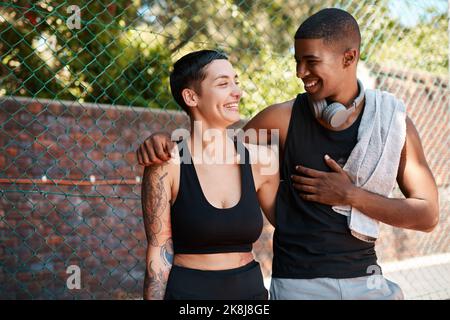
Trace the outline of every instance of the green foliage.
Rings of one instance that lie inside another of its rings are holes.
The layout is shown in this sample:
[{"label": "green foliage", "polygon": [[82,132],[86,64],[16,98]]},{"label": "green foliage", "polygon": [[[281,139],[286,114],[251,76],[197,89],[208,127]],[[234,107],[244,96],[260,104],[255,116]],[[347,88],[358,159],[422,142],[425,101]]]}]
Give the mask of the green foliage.
[{"label": "green foliage", "polygon": [[168,89],[167,73],[171,63],[170,52],[162,42],[152,41],[135,30],[141,19],[137,12],[138,6],[131,5],[130,1],[123,0],[104,4],[100,1],[83,1],[77,3],[81,10],[81,29],[71,29],[66,22],[73,13],[67,13],[68,3],[64,3],[58,6],[52,5],[52,1],[41,1],[31,6],[25,1],[19,1],[0,10],[0,50],[2,62],[1,79],[0,83],[3,94],[104,103],[154,107],[175,108]]},{"label": "green foliage", "polygon": [[393,66],[401,66],[410,70],[414,70],[432,73],[438,75],[443,75],[448,74],[448,49],[449,45],[447,32],[448,18],[446,14],[441,14],[434,17],[429,21],[422,21],[419,25],[404,29],[402,33],[386,39],[381,43],[370,58],[374,61]]},{"label": "green foliage", "polygon": [[19,0],[0,5],[0,53],[2,62],[0,72],[0,95],[28,96],[169,109],[178,108],[170,96],[168,77],[172,62],[189,51],[205,48],[220,49],[227,53],[240,76],[244,93],[242,115],[249,116],[270,104],[291,99],[300,91],[299,81],[295,78],[295,65],[293,57],[293,36],[298,26],[306,17],[324,7],[334,6],[343,8],[354,14],[360,24],[363,37],[361,60],[383,64],[390,64],[445,75],[448,70],[447,14],[429,12],[434,19],[423,19],[415,26],[403,26],[390,15],[386,0],[359,1],[337,0],[316,1],[276,0],[148,1],[130,0],[108,1],[77,1],[81,11],[81,30],[70,29],[66,23],[70,16],[66,9],[73,3],[47,0],[37,1],[31,6],[29,1]]}]

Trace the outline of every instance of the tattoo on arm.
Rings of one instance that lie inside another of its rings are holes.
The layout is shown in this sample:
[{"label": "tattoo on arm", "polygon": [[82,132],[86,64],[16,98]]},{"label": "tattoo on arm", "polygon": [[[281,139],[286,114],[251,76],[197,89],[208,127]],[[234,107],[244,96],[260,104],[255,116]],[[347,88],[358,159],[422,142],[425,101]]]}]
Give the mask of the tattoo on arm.
[{"label": "tattoo on arm", "polygon": [[152,252],[150,257],[147,255],[147,265],[144,282],[144,299],[163,299],[165,294],[166,286],[173,259],[173,247],[171,237],[167,238],[169,229],[170,232],[170,220],[166,215],[169,202],[168,190],[165,189],[166,178],[169,174],[163,171],[163,167],[146,167],[144,171],[142,186],[142,204],[144,223],[149,249]]},{"label": "tattoo on arm", "polygon": [[167,266],[171,266],[173,262],[173,256],[174,256],[172,239],[170,237],[164,244],[161,248],[161,252],[160,250],[162,260],[164,261],[164,265]]},{"label": "tattoo on arm", "polygon": [[164,187],[164,180],[169,173],[162,173],[160,167],[145,167],[142,185],[141,196],[142,194],[142,205],[144,221],[147,238],[149,245],[157,247],[159,245],[156,236],[162,229],[162,225],[161,216],[164,212],[168,203],[168,199],[166,191]]},{"label": "tattoo on arm", "polygon": [[144,284],[144,299],[161,300],[164,298],[168,276],[170,269],[166,268],[164,269],[160,269],[152,267],[152,261],[146,271],[145,275]]},{"label": "tattoo on arm", "polygon": [[160,249],[160,255],[164,265],[156,266],[152,266],[152,262],[151,260],[145,274],[144,285],[144,299],[163,299],[164,297],[167,283],[173,260],[173,249],[172,240],[173,239],[169,238]]}]

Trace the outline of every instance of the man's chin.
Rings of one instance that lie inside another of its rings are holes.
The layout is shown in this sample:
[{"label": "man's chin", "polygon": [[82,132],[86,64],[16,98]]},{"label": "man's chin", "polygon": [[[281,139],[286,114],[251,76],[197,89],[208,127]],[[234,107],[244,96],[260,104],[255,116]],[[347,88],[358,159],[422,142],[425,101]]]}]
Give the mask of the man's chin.
[{"label": "man's chin", "polygon": [[317,101],[321,100],[326,99],[327,95],[322,91],[316,91],[318,92],[308,93],[311,98],[316,101]]}]

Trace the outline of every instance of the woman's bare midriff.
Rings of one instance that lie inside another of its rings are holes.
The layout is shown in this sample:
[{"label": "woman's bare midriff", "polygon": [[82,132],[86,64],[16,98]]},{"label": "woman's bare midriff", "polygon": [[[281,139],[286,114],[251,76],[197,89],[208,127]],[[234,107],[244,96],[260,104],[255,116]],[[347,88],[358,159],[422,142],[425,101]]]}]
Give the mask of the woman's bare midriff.
[{"label": "woman's bare midriff", "polygon": [[252,252],[234,252],[232,253],[202,254],[177,254],[174,256],[174,260],[173,264],[179,266],[192,269],[205,270],[224,270],[236,268],[243,266],[251,262],[254,258]]}]

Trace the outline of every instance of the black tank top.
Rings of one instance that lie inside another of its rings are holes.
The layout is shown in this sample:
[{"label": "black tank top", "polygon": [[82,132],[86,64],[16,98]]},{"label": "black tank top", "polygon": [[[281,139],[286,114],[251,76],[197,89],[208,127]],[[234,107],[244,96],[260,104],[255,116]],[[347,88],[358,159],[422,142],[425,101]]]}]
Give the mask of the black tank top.
[{"label": "black tank top", "polygon": [[[240,252],[248,252],[252,250],[252,245],[260,236],[263,226],[263,220],[256,193],[248,150],[241,144],[237,149],[241,156],[245,159],[244,163],[239,164],[241,180],[241,196],[239,202],[231,208],[216,208],[208,202],[202,190],[189,150],[185,141],[179,143],[181,161],[180,166],[180,181],[178,194],[174,203],[171,207],[171,222],[174,254],[198,254]],[[183,152],[187,153],[183,158]],[[230,185],[230,189],[235,187]]]},{"label": "black tank top", "polygon": [[369,275],[367,268],[372,265],[376,265],[377,259],[373,243],[364,242],[352,236],[347,224],[347,217],[333,211],[331,206],[303,200],[298,195],[298,191],[293,188],[290,176],[295,173],[295,166],[300,165],[322,171],[331,171],[324,161],[324,154],[329,155],[343,166],[357,142],[357,134],[363,111],[349,128],[341,131],[331,131],[322,126],[315,118],[309,106],[306,94],[302,94],[297,96],[293,106],[285,147],[283,162],[280,169],[281,184],[277,195],[276,214],[276,226],[274,236],[274,242],[273,277],[306,279],[322,277],[339,278],[350,278]]}]

